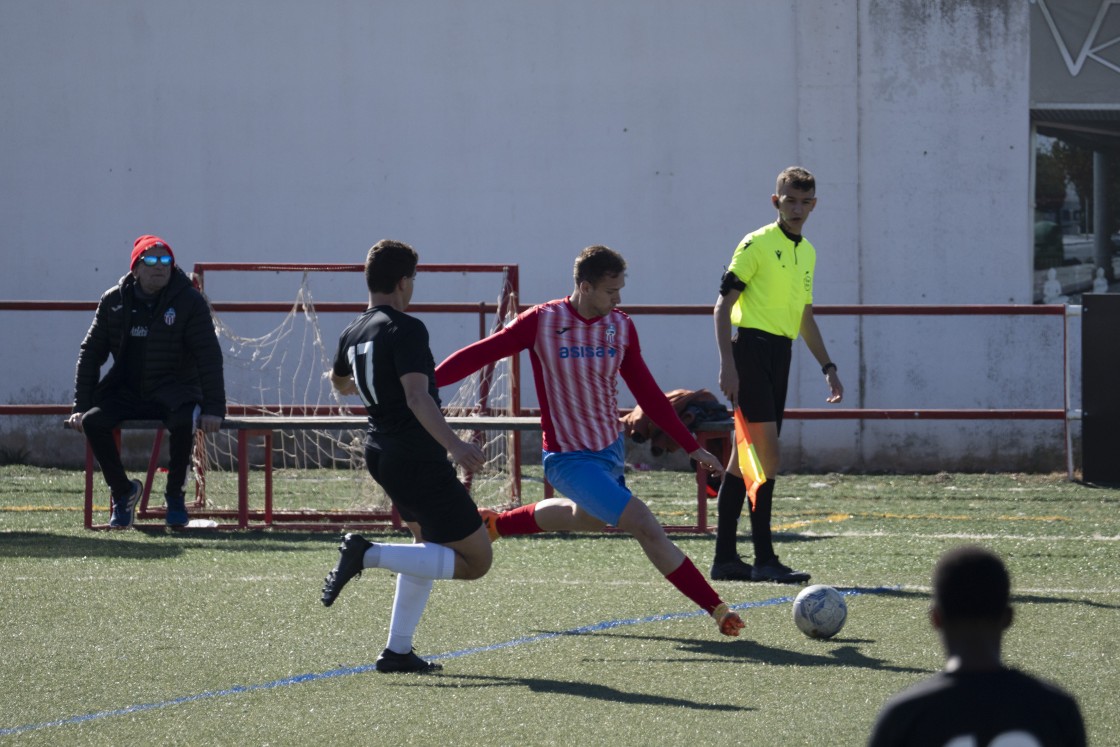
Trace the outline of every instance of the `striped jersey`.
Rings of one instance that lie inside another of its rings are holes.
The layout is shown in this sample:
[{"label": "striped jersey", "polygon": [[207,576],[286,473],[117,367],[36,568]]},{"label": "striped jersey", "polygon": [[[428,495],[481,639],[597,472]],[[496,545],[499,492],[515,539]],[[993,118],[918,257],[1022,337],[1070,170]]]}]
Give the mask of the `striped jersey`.
[{"label": "striped jersey", "polygon": [[700,446],[682,423],[643,361],[636,329],[629,316],[616,308],[603,317],[584,319],[566,298],[541,304],[522,313],[506,328],[453,354],[436,368],[436,385],[443,386],[459,380],[490,363],[528,349],[540,405],[544,450],[555,452],[605,449],[617,440],[622,429],[619,417],[617,380],[621,376],[641,406],[660,427],[690,453]]}]

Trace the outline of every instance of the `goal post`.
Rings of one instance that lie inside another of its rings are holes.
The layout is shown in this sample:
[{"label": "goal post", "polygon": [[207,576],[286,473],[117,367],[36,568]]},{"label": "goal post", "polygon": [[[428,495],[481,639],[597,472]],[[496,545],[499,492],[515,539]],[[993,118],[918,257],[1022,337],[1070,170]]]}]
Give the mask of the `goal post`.
[{"label": "goal post", "polygon": [[[354,416],[365,416],[364,407],[355,399],[339,395],[330,384],[328,372],[334,360],[338,336],[352,318],[366,309],[364,283],[361,264],[305,263],[212,263],[194,265],[194,283],[209,301],[223,355],[229,416],[277,419],[277,428],[247,447],[244,433],[228,430],[199,435],[193,462],[196,485],[192,515],[218,517],[238,512],[239,494],[262,496],[268,511],[252,505],[249,518],[292,527],[332,529],[338,526],[397,525],[389,501],[364,468],[364,428],[354,428]],[[436,359],[501,328],[516,316],[518,309],[518,266],[507,264],[419,264],[417,296],[426,300],[409,305],[408,312],[425,321]],[[460,437],[476,442],[486,455],[486,466],[476,474],[459,473],[478,505],[520,504],[521,431],[497,429],[491,424],[486,428],[460,430]],[[516,356],[491,365],[464,380],[443,404],[446,414],[457,417],[516,417],[520,415],[519,362]],[[297,416],[338,417],[339,427],[283,428],[283,418]],[[252,484],[245,488],[246,472]]]}]

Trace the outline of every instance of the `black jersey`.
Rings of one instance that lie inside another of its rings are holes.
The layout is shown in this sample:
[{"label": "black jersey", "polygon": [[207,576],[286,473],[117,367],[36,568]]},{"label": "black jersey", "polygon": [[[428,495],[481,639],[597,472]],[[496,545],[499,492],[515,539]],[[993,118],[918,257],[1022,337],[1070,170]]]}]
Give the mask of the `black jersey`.
[{"label": "black jersey", "polygon": [[[1008,743],[1049,747],[1081,747],[1087,743],[1084,726],[1076,700],[1057,687],[1011,668],[990,672],[969,672],[939,673],[894,696],[885,704],[876,721],[869,742],[869,747],[907,746],[914,747],[943,747],[947,745],[969,745],[980,747]],[[1011,742],[1011,735],[1019,738]]]},{"label": "black jersey", "polygon": [[435,366],[425,325],[418,319],[387,305],[370,308],[354,320],[341,334],[333,368],[337,376],[352,376],[369,415],[368,444],[374,448],[412,459],[447,459],[446,451],[419,422],[408,405],[400,378],[407,373],[421,373],[428,377],[430,394],[438,405],[439,399],[434,372]]}]

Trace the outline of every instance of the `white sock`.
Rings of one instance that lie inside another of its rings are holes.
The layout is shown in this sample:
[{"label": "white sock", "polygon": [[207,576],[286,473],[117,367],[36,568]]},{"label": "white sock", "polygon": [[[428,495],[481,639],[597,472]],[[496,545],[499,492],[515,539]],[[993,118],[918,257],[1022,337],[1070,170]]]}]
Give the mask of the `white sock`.
[{"label": "white sock", "polygon": [[434,582],[430,579],[421,578],[403,573],[398,575],[389,629],[387,648],[396,653],[408,654],[413,648],[413,636],[427,603]]},{"label": "white sock", "polygon": [[374,543],[366,552],[363,558],[363,567],[376,567],[425,579],[453,579],[455,561],[455,553],[449,548],[435,543],[387,544]]}]

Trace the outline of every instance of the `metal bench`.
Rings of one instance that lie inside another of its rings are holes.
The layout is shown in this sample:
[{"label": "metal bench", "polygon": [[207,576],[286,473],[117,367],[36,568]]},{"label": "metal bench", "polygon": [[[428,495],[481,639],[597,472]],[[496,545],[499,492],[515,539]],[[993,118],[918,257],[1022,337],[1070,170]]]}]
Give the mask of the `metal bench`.
[{"label": "metal bench", "polygon": [[[360,416],[269,416],[228,417],[222,421],[222,429],[236,431],[238,496],[236,509],[208,509],[197,500],[191,505],[193,517],[216,520],[216,529],[264,528],[274,526],[279,518],[272,501],[272,459],[265,459],[263,508],[253,509],[250,504],[248,451],[251,438],[263,438],[265,453],[272,454],[274,432],[280,430],[358,430],[366,428],[367,418]],[[120,430],[154,430],[156,434],[136,514],[137,526],[144,527],[143,519],[163,519],[165,509],[149,507],[149,499],[158,466],[164,428],[162,422],[154,420],[130,420],[118,424],[118,440]],[[447,421],[453,428],[468,430],[504,430],[527,431],[540,430],[539,418],[523,416],[480,416],[476,417],[448,417]],[[331,519],[354,528],[402,528],[403,524],[394,509],[387,512],[331,512]],[[730,454],[730,432],[733,428],[733,420],[703,423],[695,433],[697,440],[725,462]],[[85,470],[84,526],[88,529],[108,529],[108,524],[95,524],[93,498],[97,471],[93,455],[87,444]],[[699,465],[696,470],[697,500],[697,523],[693,525],[672,525],[665,528],[676,531],[707,532],[707,472]],[[301,529],[327,529],[336,526],[331,522],[299,522],[285,516],[282,520],[284,528]],[[545,496],[552,496],[552,486],[545,482]]]}]

